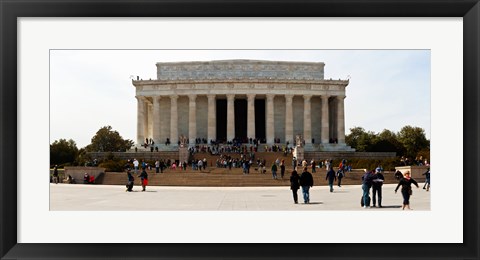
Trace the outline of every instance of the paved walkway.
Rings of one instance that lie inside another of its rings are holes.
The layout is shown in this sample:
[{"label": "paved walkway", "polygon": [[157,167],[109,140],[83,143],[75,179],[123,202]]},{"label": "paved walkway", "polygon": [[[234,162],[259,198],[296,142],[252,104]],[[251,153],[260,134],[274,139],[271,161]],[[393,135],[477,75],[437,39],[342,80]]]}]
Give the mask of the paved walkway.
[{"label": "paved walkway", "polygon": [[[50,184],[50,210],[69,211],[150,211],[167,210],[180,211],[184,210],[205,211],[284,211],[355,210],[388,211],[401,210],[402,198],[400,190],[395,194],[394,190],[396,185],[386,183],[383,187],[383,208],[375,208],[365,209],[360,207],[360,202],[362,191],[360,185],[348,185],[334,188],[334,192],[330,194],[328,186],[315,186],[310,190],[311,204],[303,204],[302,193],[300,189],[298,192],[300,204],[294,204],[291,192],[288,187],[180,187],[148,186],[146,192],[141,192],[141,186],[134,186],[134,192],[125,192],[125,187],[116,185]],[[419,189],[414,188],[410,202],[412,210],[430,210],[430,193],[422,189],[422,182]]]}]

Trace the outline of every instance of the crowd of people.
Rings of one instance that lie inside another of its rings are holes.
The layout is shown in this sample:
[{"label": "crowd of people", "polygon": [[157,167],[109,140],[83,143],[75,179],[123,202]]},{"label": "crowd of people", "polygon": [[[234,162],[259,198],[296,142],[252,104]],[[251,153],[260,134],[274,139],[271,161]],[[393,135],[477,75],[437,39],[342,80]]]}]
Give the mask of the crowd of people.
[{"label": "crowd of people", "polygon": [[[308,162],[305,160],[299,161],[293,156],[292,163],[292,169],[290,177],[290,188],[292,191],[294,203],[298,204],[298,190],[302,188],[303,199],[304,203],[310,203],[310,190],[313,186],[313,174],[319,169],[325,168],[325,179],[328,184],[330,192],[334,192],[335,181],[340,188],[342,180],[348,172],[352,170],[350,165],[348,165],[346,160],[342,160],[337,168],[333,166],[333,160],[329,159],[316,161],[312,159]],[[377,168],[371,171],[365,169],[361,181],[362,193],[361,206],[365,208],[378,207],[382,208],[382,187],[385,180],[382,167],[378,166]],[[220,168],[242,168],[244,174],[249,174],[252,167],[261,174],[266,174],[267,170],[267,163],[265,159],[259,158],[255,158],[255,152],[247,153],[240,153],[240,157],[236,157],[221,154],[215,162],[215,167]],[[134,180],[132,172],[138,176],[141,180],[142,191],[145,191],[148,184],[148,175],[146,169],[153,167],[143,160],[132,159],[127,161],[127,191],[132,191]],[[206,158],[202,159],[182,162],[171,160],[156,160],[154,166],[157,173],[162,173],[166,168],[170,168],[174,170],[178,168],[186,170],[189,163],[193,171],[197,170],[204,171],[208,165]],[[404,173],[397,171],[394,175],[399,184],[395,189],[395,194],[401,188],[401,193],[403,198],[402,209],[410,209],[410,197],[412,194],[412,184],[419,188],[417,181],[413,179],[408,171]],[[286,171],[285,159],[278,158],[271,163],[270,170],[272,174],[272,179],[278,179],[277,173],[280,172],[280,178],[283,179]],[[428,192],[430,188],[430,167],[423,175],[425,176],[425,183],[423,187]],[[300,175],[297,171],[298,168],[303,169]]]}]

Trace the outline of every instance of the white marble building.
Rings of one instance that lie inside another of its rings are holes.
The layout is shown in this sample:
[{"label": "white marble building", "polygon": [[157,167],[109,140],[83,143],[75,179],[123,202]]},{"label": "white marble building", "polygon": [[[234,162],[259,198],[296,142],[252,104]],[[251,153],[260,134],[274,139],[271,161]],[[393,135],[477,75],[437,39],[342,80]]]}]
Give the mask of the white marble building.
[{"label": "white marble building", "polygon": [[137,112],[137,144],[143,144],[146,138],[153,139],[161,150],[168,138],[175,147],[181,135],[188,136],[191,145],[198,138],[209,140],[256,139],[265,140],[267,144],[273,144],[276,140],[283,144],[293,144],[296,135],[303,135],[306,150],[329,151],[353,151],[345,143],[344,103],[349,80],[324,80],[324,62],[295,62],[252,60],[218,60],[211,61],[177,62],[157,63],[157,80],[133,80],[138,103]]}]

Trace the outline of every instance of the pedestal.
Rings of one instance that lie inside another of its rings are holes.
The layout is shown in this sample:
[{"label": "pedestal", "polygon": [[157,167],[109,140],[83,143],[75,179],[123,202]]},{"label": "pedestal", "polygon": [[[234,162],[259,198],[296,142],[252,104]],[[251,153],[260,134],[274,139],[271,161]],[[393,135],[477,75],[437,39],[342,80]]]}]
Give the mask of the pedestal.
[{"label": "pedestal", "polygon": [[189,160],[189,154],[188,147],[186,146],[180,146],[179,149],[179,161],[183,163],[183,162],[187,162],[188,164]]},{"label": "pedestal", "polygon": [[299,163],[303,161],[304,159],[304,147],[298,146],[296,146],[293,152],[293,156],[297,159],[297,163],[298,161]]}]

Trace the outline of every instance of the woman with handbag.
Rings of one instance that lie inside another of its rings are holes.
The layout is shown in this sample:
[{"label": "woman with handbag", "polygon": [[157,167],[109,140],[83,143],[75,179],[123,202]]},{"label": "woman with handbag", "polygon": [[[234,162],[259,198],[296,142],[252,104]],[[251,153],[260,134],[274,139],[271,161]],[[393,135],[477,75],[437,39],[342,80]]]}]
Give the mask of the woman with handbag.
[{"label": "woman with handbag", "polygon": [[403,201],[403,205],[402,210],[404,210],[406,206],[409,209],[411,209],[409,205],[409,201],[410,197],[412,194],[412,190],[411,186],[412,182],[418,189],[419,187],[417,183],[414,179],[410,177],[410,172],[408,171],[404,173],[404,177],[400,179],[400,180],[395,190],[395,194],[401,185],[402,186],[401,193],[402,191]]}]

